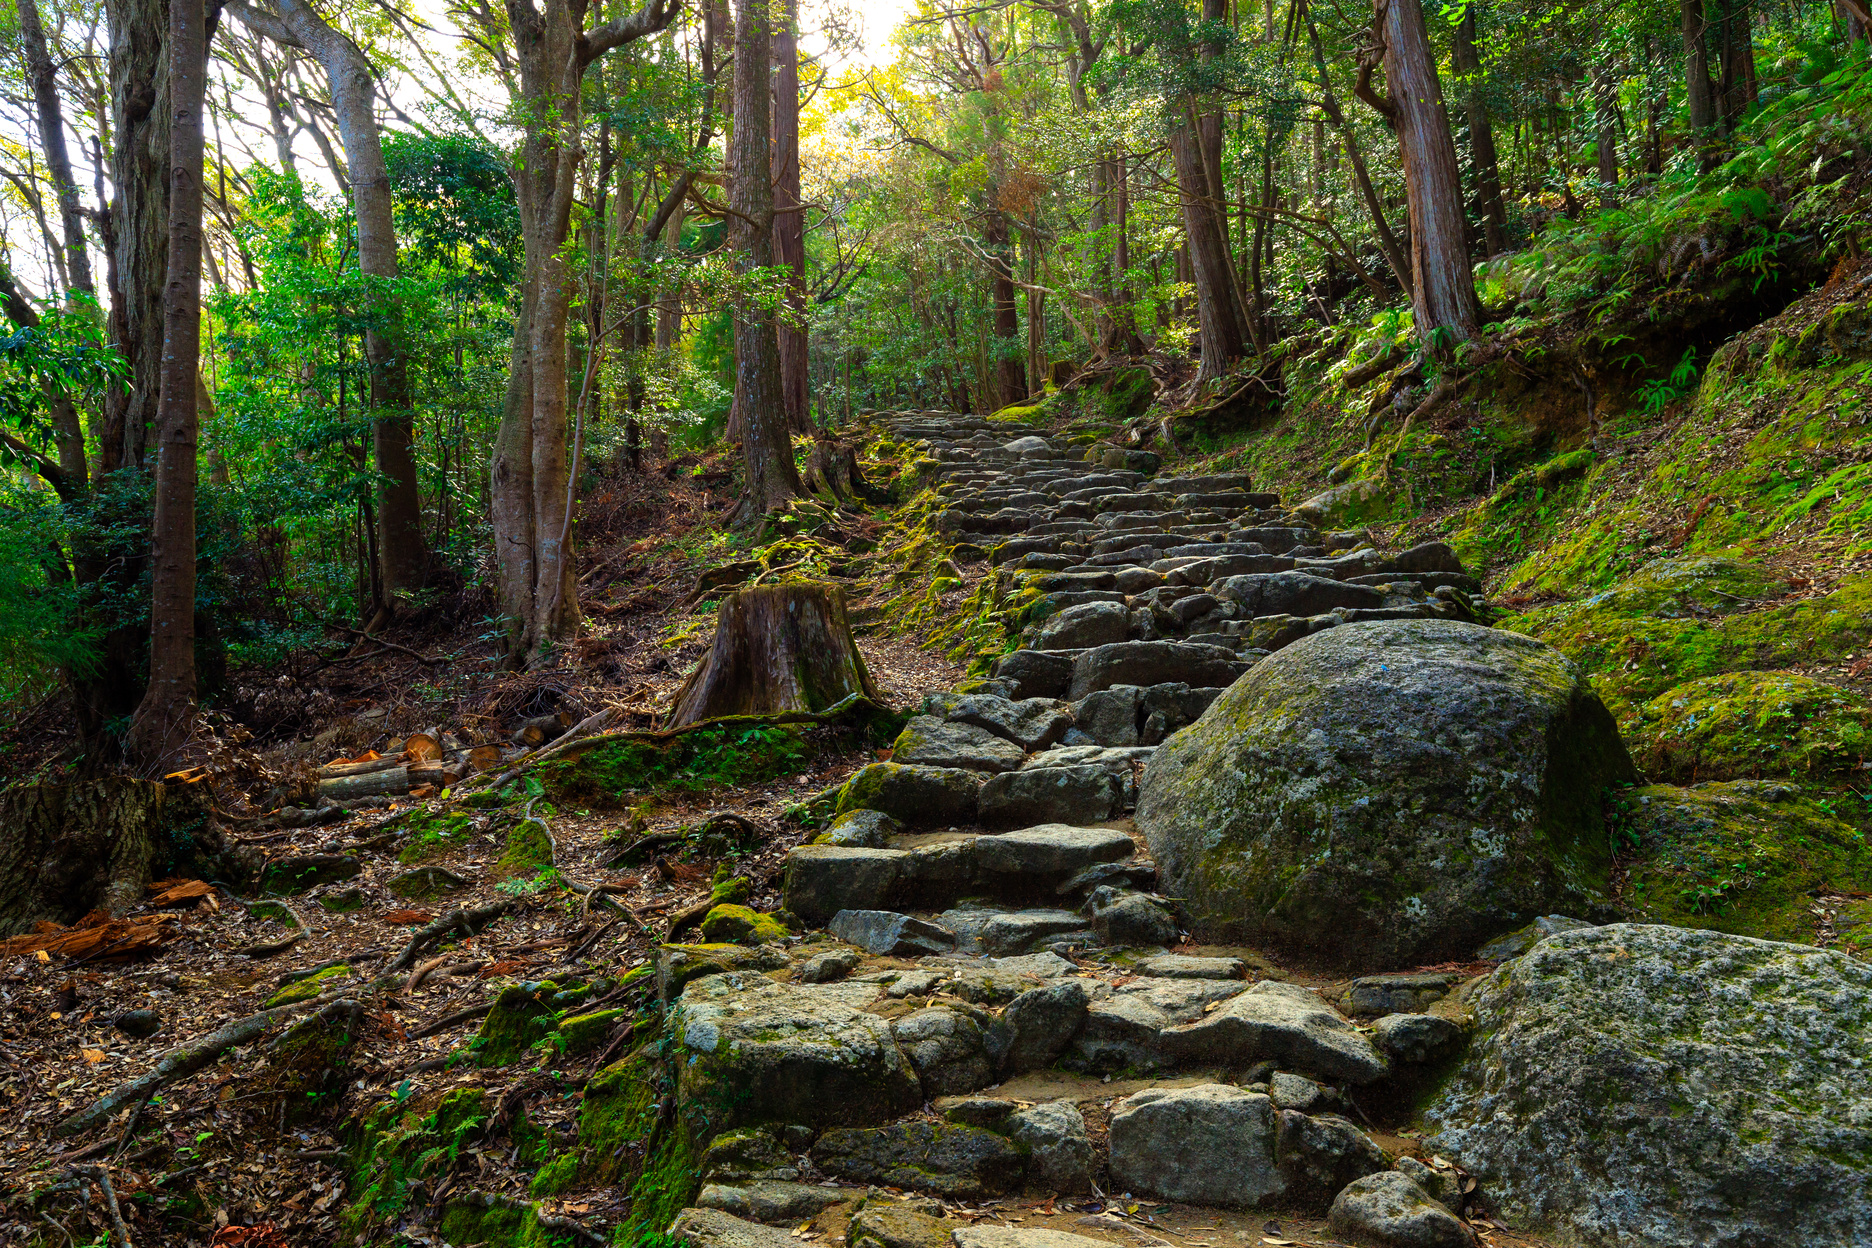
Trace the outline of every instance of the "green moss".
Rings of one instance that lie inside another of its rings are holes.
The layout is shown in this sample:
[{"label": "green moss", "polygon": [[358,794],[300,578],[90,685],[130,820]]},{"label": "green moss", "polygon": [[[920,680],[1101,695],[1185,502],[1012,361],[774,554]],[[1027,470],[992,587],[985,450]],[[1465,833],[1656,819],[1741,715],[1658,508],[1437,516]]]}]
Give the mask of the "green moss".
[{"label": "green moss", "polygon": [[318,904],[329,913],[348,913],[363,909],[366,904],[366,900],[361,890],[356,888],[350,888],[326,894],[318,898]]},{"label": "green moss", "polygon": [[1649,774],[1679,781],[1784,775],[1824,778],[1858,770],[1872,748],[1872,703],[1855,693],[1795,673],[1738,672],[1697,679],[1668,690],[1635,712],[1631,733],[1639,744],[1637,759]]},{"label": "green moss", "polygon": [[419,863],[436,856],[472,836],[474,832],[473,818],[466,811],[417,809],[402,816],[399,822],[406,835],[398,854],[398,861],[407,864]]},{"label": "green moss", "polygon": [[263,894],[292,895],[306,892],[313,888],[353,878],[361,873],[361,864],[354,858],[335,855],[321,855],[311,859],[287,859],[269,866],[262,875],[260,890]]},{"label": "green moss", "polygon": [[577,1180],[578,1162],[576,1155],[568,1153],[555,1158],[539,1169],[529,1186],[529,1193],[539,1198],[558,1194],[572,1187]]},{"label": "green moss", "polygon": [[592,1051],[602,1046],[616,1021],[630,1015],[631,1011],[619,1008],[612,1008],[567,1017],[559,1021],[558,1030],[567,1053],[577,1055]]},{"label": "green moss", "polygon": [[287,907],[278,902],[261,900],[246,907],[250,916],[270,920],[295,928],[299,925],[297,919]]},{"label": "green moss", "polygon": [[1823,790],[1776,782],[1730,781],[1686,786],[1656,785],[1630,790],[1620,797],[1614,825],[1625,873],[1621,899],[1635,916],[1644,920],[1786,941],[1813,942],[1817,930],[1810,896],[1827,892],[1858,893],[1872,891],[1872,853],[1862,826],[1872,815],[1857,798],[1834,796]]},{"label": "green moss", "polygon": [[779,942],[788,938],[792,933],[771,915],[757,912],[744,905],[717,905],[704,918],[701,925],[702,934],[710,943],[732,943],[746,945],[756,945]]},{"label": "green moss", "polygon": [[555,798],[588,802],[618,802],[640,793],[670,790],[690,792],[761,781],[796,772],[810,751],[804,730],[800,726],[761,724],[728,724],[700,729],[663,742],[651,740],[613,740],[597,745],[574,758],[544,764],[535,773]]},{"label": "green moss", "polygon": [[495,865],[493,874],[498,879],[529,878],[553,866],[553,845],[545,825],[536,819],[521,819],[508,832],[503,853]]},{"label": "green moss", "polygon": [[535,1044],[557,1029],[548,999],[557,991],[557,986],[547,981],[536,985],[516,984],[507,986],[500,993],[471,1046],[478,1064],[488,1067],[508,1065],[524,1058]]},{"label": "green moss", "polygon": [[646,1142],[659,1121],[658,1103],[673,1090],[655,1045],[646,1045],[597,1072],[586,1084],[578,1125],[580,1182],[594,1187],[629,1183],[636,1178]]},{"label": "green moss", "polygon": [[464,1088],[405,1101],[388,1100],[365,1115],[350,1139],[350,1191],[355,1194],[340,1220],[347,1231],[369,1240],[370,1229],[408,1206],[411,1184],[419,1180],[432,1184],[455,1165],[462,1149],[478,1140],[486,1120],[483,1090]]},{"label": "green moss", "polygon": [[344,1092],[349,1053],[355,1038],[342,1020],[314,1016],[295,1023],[270,1046],[267,1074],[263,1078],[270,1092],[279,1098],[280,1121],[288,1128],[319,1118]]},{"label": "green moss", "polygon": [[351,977],[352,969],[347,964],[322,969],[307,977],[285,986],[268,999],[263,1008],[269,1009],[315,998],[332,986],[329,981]]}]

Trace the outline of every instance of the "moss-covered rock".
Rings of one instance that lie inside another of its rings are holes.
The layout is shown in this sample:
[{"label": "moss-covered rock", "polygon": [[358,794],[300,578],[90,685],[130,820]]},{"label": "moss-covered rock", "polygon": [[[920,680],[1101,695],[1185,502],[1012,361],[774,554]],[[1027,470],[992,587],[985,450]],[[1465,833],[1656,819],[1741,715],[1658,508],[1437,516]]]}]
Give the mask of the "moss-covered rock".
[{"label": "moss-covered rock", "polygon": [[702,935],[709,943],[729,943],[745,945],[758,945],[776,943],[787,939],[791,934],[787,927],[771,915],[758,912],[745,905],[717,905],[706,915],[701,924]]},{"label": "moss-covered rock", "polygon": [[665,944],[658,949],[657,968],[659,995],[666,1001],[674,1000],[689,983],[706,976],[734,972],[762,973],[783,968],[790,964],[786,954],[773,946],[749,947],[731,943]]},{"label": "moss-covered rock", "polygon": [[557,1025],[566,1053],[578,1055],[598,1049],[604,1044],[612,1028],[619,1020],[630,1016],[631,1011],[620,1008],[610,1008],[562,1018]]},{"label": "moss-covered rock", "polygon": [[1143,775],[1135,821],[1150,843],[1167,893],[1184,899],[1198,931],[1215,940],[1276,942],[1318,962],[1378,969],[1468,956],[1485,941],[1545,913],[1606,910],[1610,854],[1601,795],[1635,774],[1610,717],[1576,665],[1551,648],[1512,633],[1447,620],[1344,624],[1296,642],[1258,664],[1214,702],[1198,721],[1159,747]]},{"label": "moss-covered rock", "polygon": [[342,1095],[347,1082],[346,1067],[356,1036],[355,1020],[341,1016],[325,1017],[323,1013],[297,1021],[267,1048],[265,1067],[259,1079],[266,1092],[278,1099],[278,1121],[289,1128],[323,1117]]},{"label": "moss-covered rock", "polygon": [[867,765],[852,776],[841,791],[837,808],[839,815],[859,808],[883,811],[910,828],[945,824],[968,825],[976,820],[982,777],[960,768],[917,766],[883,762]]},{"label": "moss-covered rock", "polygon": [[288,907],[276,901],[262,900],[251,904],[246,908],[250,916],[277,922],[289,927],[298,927],[300,923]]},{"label": "moss-covered rock", "polygon": [[496,878],[507,879],[532,877],[553,866],[553,848],[550,836],[544,824],[536,819],[522,819],[508,831],[504,849],[494,868]]},{"label": "moss-covered rock", "polygon": [[1615,834],[1622,847],[1625,872],[1622,900],[1636,916],[1684,927],[1705,928],[1769,939],[1812,942],[1820,932],[1811,897],[1826,892],[1852,893],[1872,891],[1872,850],[1863,831],[1842,817],[1842,805],[1859,799],[1781,782],[1733,781],[1689,786],[1655,785],[1629,790],[1616,798]]},{"label": "moss-covered rock", "polygon": [[579,1169],[577,1155],[567,1153],[554,1158],[538,1169],[529,1185],[529,1194],[538,1197],[552,1196],[567,1190],[576,1183]]},{"label": "moss-covered rock", "polygon": [[366,899],[361,889],[355,887],[328,892],[317,899],[319,905],[328,912],[337,913],[349,913],[363,909],[366,904]]},{"label": "moss-covered rock", "polygon": [[477,1064],[488,1067],[508,1065],[524,1058],[535,1044],[556,1030],[551,1000],[558,987],[549,980],[534,984],[512,984],[502,989],[471,1045]]},{"label": "moss-covered rock", "polygon": [[352,977],[352,969],[348,964],[325,968],[281,988],[268,999],[263,1008],[269,1009],[313,999],[331,987],[333,981]]},{"label": "moss-covered rock", "polygon": [[451,871],[435,865],[420,866],[391,878],[386,885],[391,894],[400,898],[414,900],[425,900],[467,888],[470,882]]},{"label": "moss-covered rock", "polygon": [[312,854],[280,859],[267,867],[261,878],[260,890],[263,894],[288,895],[304,893],[314,888],[355,878],[362,872],[361,863],[353,856],[333,854]]},{"label": "moss-covered rock", "polygon": [[1779,775],[1822,778],[1858,769],[1872,751],[1872,702],[1851,691],[1791,672],[1736,672],[1689,681],[1662,694],[1636,711],[1631,728],[1639,763],[1650,775],[1681,781]]}]

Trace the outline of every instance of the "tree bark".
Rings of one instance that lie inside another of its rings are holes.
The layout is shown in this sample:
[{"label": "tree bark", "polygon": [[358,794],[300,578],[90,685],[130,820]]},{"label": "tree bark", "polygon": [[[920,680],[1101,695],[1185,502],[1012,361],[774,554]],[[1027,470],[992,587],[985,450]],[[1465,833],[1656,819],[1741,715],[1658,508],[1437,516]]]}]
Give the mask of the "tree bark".
[{"label": "tree bark", "polygon": [[1410,263],[1388,222],[1376,193],[1355,132],[1347,120],[1333,90],[1320,35],[1309,11],[1305,16],[1310,44],[1321,94],[1321,110],[1339,133],[1353,171],[1355,183],[1373,221],[1378,244],[1401,290],[1410,295],[1415,285]]},{"label": "tree bark", "polygon": [[160,768],[187,746],[193,732],[196,709],[195,633],[197,430],[197,377],[200,359],[200,302],[204,88],[207,37],[203,0],[171,0],[168,57],[170,88],[171,191],[169,199],[169,239],[159,413],[159,447],[151,541],[152,583],[149,681],[126,742],[132,755],[146,766]]},{"label": "tree bark", "polygon": [[[375,112],[376,78],[367,58],[350,38],[327,23],[302,0],[270,0],[271,12],[236,2],[235,13],[258,33],[284,45],[308,51],[325,71],[345,156],[357,221],[359,270],[367,277],[394,279],[399,275],[390,183]],[[379,475],[376,498],[381,606],[393,607],[397,599],[420,587],[427,578],[429,558],[423,527],[413,442],[412,405],[407,366],[407,345],[379,324],[366,330],[366,352],[370,367],[373,453]]]},{"label": "tree bark", "polygon": [[65,138],[62,102],[58,91],[55,67],[49,55],[37,0],[17,0],[22,48],[25,54],[37,115],[37,124],[48,173],[56,194],[66,254],[66,266],[71,290],[95,297],[96,291],[91,271],[78,195]]},{"label": "tree bark", "polygon": [[1709,71],[1704,0],[1680,0],[1681,27],[1685,58],[1688,110],[1695,143],[1703,144],[1717,124],[1717,114]]},{"label": "tree bark", "polygon": [[116,778],[69,785],[27,785],[0,794],[0,822],[7,830],[0,842],[0,938],[23,933],[43,919],[69,926],[96,909],[118,916],[144,901],[165,793],[162,785],[142,780]]},{"label": "tree bark", "polygon": [[1597,168],[1602,204],[1608,206],[1616,201],[1615,190],[1619,181],[1618,140],[1618,116],[1616,98],[1616,83],[1610,66],[1599,65],[1591,72],[1595,109],[1595,141]]},{"label": "tree bark", "polygon": [[1378,26],[1384,46],[1383,63],[1389,95],[1386,103],[1397,132],[1406,180],[1413,279],[1412,297],[1417,336],[1429,349],[1441,349],[1439,330],[1462,342],[1479,334],[1480,310],[1466,244],[1459,166],[1419,0],[1375,0]]},{"label": "tree bark", "polygon": [[[771,124],[768,73],[772,45],[766,0],[740,0],[735,27],[731,205],[733,216],[731,233],[742,274],[773,266],[773,196],[769,138]],[[752,523],[798,498],[802,490],[794,461],[781,378],[775,313],[744,297],[736,313],[736,401],[741,417],[746,492],[736,513],[737,522]]]},{"label": "tree bark", "polygon": [[1721,51],[1721,102],[1724,126],[1733,132],[1759,97],[1752,36],[1752,17],[1747,0],[1721,0],[1723,7]]},{"label": "tree bark", "polygon": [[1191,276],[1196,293],[1201,355],[1200,376],[1205,380],[1219,376],[1246,355],[1249,335],[1228,255],[1225,226],[1210,188],[1197,120],[1187,100],[1178,106],[1171,119],[1170,146],[1175,166]]},{"label": "tree bark", "polygon": [[991,375],[994,380],[995,395],[986,406],[990,409],[1021,403],[1028,397],[1022,351],[1018,343],[1019,325],[1013,271],[1011,231],[1006,216],[996,207],[991,207],[984,225],[984,240],[991,271],[991,300],[993,312],[991,351],[994,357]]},{"label": "tree bark", "polygon": [[808,331],[806,326],[805,253],[805,215],[801,207],[801,176],[799,142],[798,0],[780,0],[774,11],[778,25],[773,34],[773,175],[776,213],[773,226],[775,262],[789,270],[787,303],[793,315],[780,321],[777,328],[782,390],[790,431],[806,433],[811,427],[808,375]]},{"label": "tree bark", "polygon": [[506,0],[507,30],[488,29],[489,38],[512,39],[519,67],[519,100],[528,122],[513,168],[525,256],[508,387],[489,477],[501,611],[506,623],[509,659],[519,664],[545,661],[553,646],[575,635],[579,621],[571,527],[574,499],[568,452],[567,325],[574,279],[565,249],[582,150],[581,88],[586,68],[607,51],[663,30],[679,12],[672,0],[650,0],[638,11],[586,31],[589,0]]},{"label": "tree bark", "polygon": [[849,628],[842,588],[834,585],[793,584],[755,587],[732,594],[721,602],[711,651],[677,693],[665,727],[678,727],[723,715],[823,711],[855,693],[876,701],[878,696]]},{"label": "tree bark", "polygon": [[1507,250],[1506,217],[1499,172],[1499,159],[1481,77],[1482,66],[1475,42],[1475,1],[1471,1],[1453,32],[1452,63],[1455,70],[1463,79],[1468,123],[1472,181],[1475,189],[1477,215],[1482,219],[1486,252],[1490,257]]},{"label": "tree bark", "polygon": [[143,467],[160,393],[165,284],[167,271],[170,134],[169,80],[162,71],[169,14],[168,0],[106,0],[110,30],[111,180],[116,192],[108,214],[115,281],[111,294],[110,337],[129,367],[126,383],[106,389],[98,462],[100,477],[121,467]]}]

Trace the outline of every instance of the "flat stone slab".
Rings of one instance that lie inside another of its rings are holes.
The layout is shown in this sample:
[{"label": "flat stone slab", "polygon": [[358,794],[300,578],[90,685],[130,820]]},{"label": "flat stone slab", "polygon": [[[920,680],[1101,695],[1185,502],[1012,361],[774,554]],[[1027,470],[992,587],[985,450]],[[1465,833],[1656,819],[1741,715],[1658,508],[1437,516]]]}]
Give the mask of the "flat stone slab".
[{"label": "flat stone slab", "polygon": [[1052,909],[1005,911],[983,909],[959,909],[945,912],[939,916],[940,923],[957,934],[958,951],[979,953],[985,957],[1002,957],[1027,953],[1037,945],[1068,936],[1089,935],[1089,921],[1072,911]]},{"label": "flat stone slab", "polygon": [[981,871],[1006,876],[1024,876],[1052,884],[1097,863],[1119,861],[1131,857],[1138,849],[1130,836],[1122,831],[1077,827],[1064,824],[1045,824],[977,839],[972,846],[976,864]]},{"label": "flat stone slab", "polygon": [[1221,957],[1199,957],[1184,955],[1166,954],[1144,960],[1138,964],[1138,972],[1149,976],[1180,979],[1237,980],[1245,978],[1247,964],[1240,959]]},{"label": "flat stone slab", "polygon": [[1167,1031],[1162,1038],[1167,1051],[1185,1065],[1207,1062],[1242,1067],[1267,1058],[1334,1081],[1368,1084],[1385,1076],[1390,1068],[1374,1045],[1312,991],[1293,985],[1265,979],[1196,1022]]},{"label": "flat stone slab", "polygon": [[877,955],[914,957],[949,952],[955,944],[955,934],[935,924],[906,915],[889,911],[848,909],[837,912],[827,926],[828,932],[838,939]]}]

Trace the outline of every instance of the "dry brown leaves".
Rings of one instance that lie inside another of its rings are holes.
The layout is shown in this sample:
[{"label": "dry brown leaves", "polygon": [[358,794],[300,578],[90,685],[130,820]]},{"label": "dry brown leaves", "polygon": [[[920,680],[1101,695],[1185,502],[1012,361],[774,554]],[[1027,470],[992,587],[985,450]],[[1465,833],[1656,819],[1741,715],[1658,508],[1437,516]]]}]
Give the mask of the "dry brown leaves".
[{"label": "dry brown leaves", "polygon": [[210,1241],[210,1248],[292,1248],[291,1244],[271,1220],[252,1226],[227,1226],[218,1230]]},{"label": "dry brown leaves", "polygon": [[381,920],[384,924],[403,926],[418,926],[426,924],[434,918],[433,912],[417,909],[400,909],[386,913]]}]

